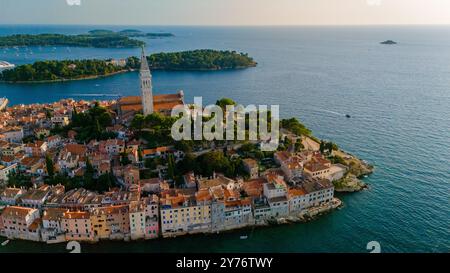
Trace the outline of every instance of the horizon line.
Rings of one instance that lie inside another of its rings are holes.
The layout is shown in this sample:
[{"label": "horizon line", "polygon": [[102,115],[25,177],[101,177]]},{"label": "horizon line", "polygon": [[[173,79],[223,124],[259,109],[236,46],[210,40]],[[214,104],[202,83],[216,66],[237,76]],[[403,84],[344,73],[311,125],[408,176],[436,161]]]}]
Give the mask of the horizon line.
[{"label": "horizon line", "polygon": [[22,26],[132,26],[155,27],[357,27],[390,26],[450,26],[450,23],[436,24],[431,23],[419,24],[410,24],[406,23],[394,24],[383,23],[377,24],[284,24],[262,25],[242,24],[244,25],[222,24],[224,25],[214,24],[209,25],[203,24],[166,24],[168,25],[160,24],[95,24],[91,23],[73,24],[69,23],[65,24],[55,23],[0,23],[0,26],[15,26],[13,25]]}]

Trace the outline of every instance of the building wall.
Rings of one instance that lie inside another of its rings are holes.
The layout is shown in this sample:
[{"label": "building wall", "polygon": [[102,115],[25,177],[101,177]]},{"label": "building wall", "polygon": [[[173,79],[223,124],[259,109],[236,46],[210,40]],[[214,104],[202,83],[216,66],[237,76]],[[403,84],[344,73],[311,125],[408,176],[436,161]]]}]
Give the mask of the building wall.
[{"label": "building wall", "polygon": [[222,230],[224,225],[225,219],[225,206],[223,202],[215,201],[213,201],[211,205],[211,228],[212,232],[216,232]]},{"label": "building wall", "polygon": [[95,213],[90,216],[90,219],[92,224],[94,235],[95,236],[99,239],[109,239],[111,232],[110,228],[107,224],[107,218],[106,214],[95,214]]},{"label": "building wall", "polygon": [[66,240],[69,241],[75,240],[78,241],[95,241],[94,232],[90,218],[86,219],[69,219],[63,218],[62,223],[63,228],[66,234]]},{"label": "building wall", "polygon": [[145,239],[151,239],[159,237],[160,228],[159,225],[159,205],[157,204],[147,204],[145,211]]},{"label": "building wall", "polygon": [[5,235],[10,239],[20,239],[25,240],[40,241],[40,234],[39,229],[32,233],[28,228],[34,221],[40,217],[39,211],[36,209],[30,209],[27,215],[23,217],[21,216],[2,215]]},{"label": "building wall", "polygon": [[139,211],[135,212],[130,212],[129,214],[130,222],[130,235],[132,240],[140,239],[144,238],[145,234],[145,211]]},{"label": "building wall", "polygon": [[188,233],[211,232],[211,204],[205,204],[203,205],[191,206],[172,208],[161,208],[161,231],[163,236],[169,236],[183,234]]},{"label": "building wall", "polygon": [[244,227],[248,225],[253,221],[253,217],[252,213],[251,206],[233,206],[231,207],[226,207],[225,210],[225,219],[223,229],[226,230],[239,228]]},{"label": "building wall", "polygon": [[17,167],[18,167],[17,163],[16,163],[9,166],[4,166],[4,168],[2,169],[0,169],[0,183],[3,182],[7,182],[8,180],[8,176],[9,174],[17,171]]},{"label": "building wall", "polygon": [[276,217],[281,217],[289,215],[289,203],[286,199],[286,201],[274,202],[269,202],[270,207],[271,209],[271,213],[272,217],[278,218]]}]

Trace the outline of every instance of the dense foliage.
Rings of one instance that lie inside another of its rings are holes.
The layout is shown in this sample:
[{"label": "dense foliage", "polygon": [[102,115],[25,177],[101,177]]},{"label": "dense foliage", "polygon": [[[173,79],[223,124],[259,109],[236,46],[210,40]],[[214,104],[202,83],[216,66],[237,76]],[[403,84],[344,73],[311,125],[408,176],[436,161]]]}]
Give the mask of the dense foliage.
[{"label": "dense foliage", "polygon": [[[247,54],[233,51],[221,51],[217,50],[203,49],[204,50],[199,50],[165,53],[158,53],[147,57],[150,69],[155,70],[219,70],[245,68],[256,66],[257,63]],[[128,66],[138,69],[140,64],[139,59],[135,57],[128,58]]]},{"label": "dense foliage", "polygon": [[295,118],[291,118],[289,119],[285,119],[281,120],[280,126],[283,128],[288,130],[297,135],[311,136],[312,131],[306,128],[306,126],[299,122],[299,120]]},{"label": "dense foliage", "polygon": [[224,152],[220,150],[215,150],[203,154],[199,156],[195,156],[192,154],[187,154],[184,159],[180,161],[176,164],[175,173],[177,175],[181,175],[187,173],[185,172],[193,171],[197,174],[200,174],[204,176],[212,176],[214,172],[222,173],[229,177],[245,176],[247,175],[244,169],[241,158],[232,159],[224,154]]},{"label": "dense foliage", "polygon": [[86,112],[82,113],[77,113],[75,110],[72,114],[72,119],[70,124],[62,128],[57,127],[52,130],[52,133],[67,136],[68,131],[72,130],[76,132],[76,140],[81,143],[88,142],[93,139],[101,140],[105,140],[117,137],[116,133],[112,132],[108,132],[104,129],[112,124],[112,118],[110,113],[105,108],[100,106],[96,103],[95,105]]},{"label": "dense foliage", "polygon": [[103,76],[124,70],[124,68],[110,64],[103,60],[97,60],[68,60],[58,61],[54,60],[50,61],[40,61],[30,64],[22,65],[10,70],[3,71],[0,75],[0,80],[11,82],[40,81],[51,81],[86,78],[89,77]]},{"label": "dense foliage", "polygon": [[137,47],[139,47],[145,44],[143,41],[136,40],[124,35],[120,35],[113,33],[109,35],[104,34],[100,35],[85,34],[77,35],[49,34],[39,34],[35,35],[27,34],[19,34],[0,37],[0,47],[27,46],[62,46],[108,48]]},{"label": "dense foliage", "polygon": [[[22,65],[10,70],[3,71],[0,75],[0,81],[17,82],[42,81],[53,81],[79,79],[109,75],[116,72],[125,71],[129,69],[139,69],[140,65],[140,60],[136,57],[131,57],[126,60],[126,67],[116,66],[104,60],[67,60],[59,61],[55,60],[49,61],[39,61],[32,64]],[[246,54],[227,51],[203,50],[197,50],[174,53],[162,53],[154,54],[148,57],[149,65],[152,70],[209,70],[234,69],[255,66],[256,64],[251,57]]]},{"label": "dense foliage", "polygon": [[162,115],[158,113],[154,113],[147,116],[140,114],[135,115],[131,123],[131,128],[134,130],[138,137],[140,137],[146,140],[150,148],[161,146],[173,145],[174,141],[171,135],[171,128],[176,119],[172,117]]},{"label": "dense foliage", "polygon": [[150,69],[177,70],[211,70],[232,69],[249,67],[257,65],[256,64],[253,59],[246,54],[233,51],[226,51],[208,50],[199,50],[179,52],[169,53],[156,53],[148,57]]}]

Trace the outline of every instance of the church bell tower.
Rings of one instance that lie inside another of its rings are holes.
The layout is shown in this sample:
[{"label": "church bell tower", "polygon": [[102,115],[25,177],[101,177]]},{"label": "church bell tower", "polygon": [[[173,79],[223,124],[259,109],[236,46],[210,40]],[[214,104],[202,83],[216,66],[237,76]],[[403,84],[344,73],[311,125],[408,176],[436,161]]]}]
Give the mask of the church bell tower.
[{"label": "church bell tower", "polygon": [[140,71],[141,93],[142,99],[143,113],[145,116],[153,113],[153,105],[152,82],[152,78],[151,74],[145,53],[144,48],[142,46],[141,63]]}]

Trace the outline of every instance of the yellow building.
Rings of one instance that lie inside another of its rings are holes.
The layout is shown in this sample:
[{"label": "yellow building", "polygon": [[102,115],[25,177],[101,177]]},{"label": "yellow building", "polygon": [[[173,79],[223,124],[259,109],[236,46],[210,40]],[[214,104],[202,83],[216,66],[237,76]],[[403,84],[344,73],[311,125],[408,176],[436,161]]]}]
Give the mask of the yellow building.
[{"label": "yellow building", "polygon": [[161,203],[160,209],[161,211],[161,230],[163,237],[167,237],[179,235],[206,232],[211,232],[211,202],[212,198],[207,189],[198,191],[195,195],[186,195],[179,192],[175,195],[170,195],[168,194],[164,197],[160,199]]},{"label": "yellow building", "polygon": [[111,231],[107,223],[107,214],[104,209],[99,208],[101,209],[95,209],[91,212],[90,217],[91,222],[94,234],[94,236],[98,239],[109,239],[111,232]]}]

